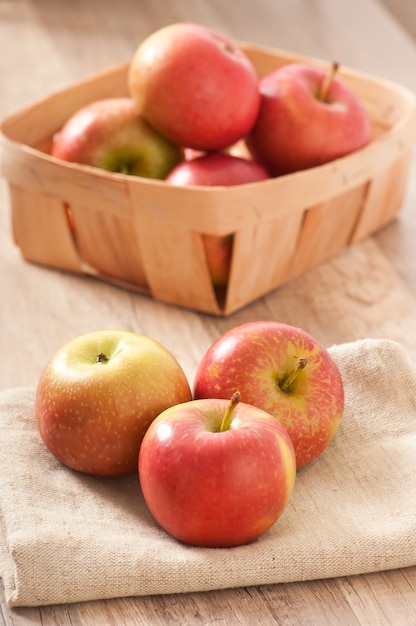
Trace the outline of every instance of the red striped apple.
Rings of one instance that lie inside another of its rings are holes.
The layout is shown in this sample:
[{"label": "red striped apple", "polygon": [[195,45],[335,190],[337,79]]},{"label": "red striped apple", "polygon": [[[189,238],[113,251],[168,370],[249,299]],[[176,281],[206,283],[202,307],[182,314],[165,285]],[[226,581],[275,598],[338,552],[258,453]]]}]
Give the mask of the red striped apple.
[{"label": "red striped apple", "polygon": [[343,414],[344,402],[344,389],[340,371],[328,351],[314,338],[303,330],[280,322],[265,320],[245,323],[226,332],[211,345],[201,360],[195,375],[193,393],[195,399],[216,397],[227,398],[236,390],[240,392],[242,401],[256,406],[271,414],[284,425],[291,438],[296,454],[297,469],[305,467],[323,453],[337,432]]},{"label": "red striped apple", "polygon": [[270,528],[282,514],[290,498],[295,483],[296,467],[294,452],[290,438],[281,424],[270,415],[255,407],[240,402],[237,392],[230,400],[208,399],[184,403],[166,410],[151,424],[143,440],[139,456],[139,476],[143,495],[150,511],[160,526],[178,540],[191,545],[209,547],[231,547],[253,542]]},{"label": "red striped apple", "polygon": [[334,75],[337,69],[336,63],[329,72],[317,67],[303,63],[293,63],[282,66],[263,77],[260,82],[261,103],[259,115],[255,125],[246,138],[247,146],[253,158],[266,167],[273,177],[317,166],[348,154],[366,145],[370,139],[370,122],[368,114],[359,98],[345,82]]},{"label": "red striped apple", "polygon": [[228,38],[204,25],[180,22],[169,25],[154,32],[140,44],[131,61],[128,80],[130,94],[135,100],[142,115],[161,133],[172,141],[182,146],[204,151],[214,151],[223,149],[246,135],[253,125],[258,114],[260,99],[256,70],[244,52]]},{"label": "red striped apple", "polygon": [[169,406],[191,400],[190,387],[183,371],[176,359],[167,349],[154,339],[129,331],[105,329],[84,334],[69,341],[52,356],[42,372],[36,390],[35,410],[38,428],[45,445],[61,463],[77,471],[99,476],[120,476],[136,472],[140,444],[146,430],[155,417]]},{"label": "red striped apple", "polygon": [[115,97],[98,100],[83,107],[74,113],[54,138],[51,152],[52,156],[71,162],[93,166],[110,171],[149,178],[162,179],[184,158],[183,150],[162,136],[141,117],[133,100],[127,97]]}]

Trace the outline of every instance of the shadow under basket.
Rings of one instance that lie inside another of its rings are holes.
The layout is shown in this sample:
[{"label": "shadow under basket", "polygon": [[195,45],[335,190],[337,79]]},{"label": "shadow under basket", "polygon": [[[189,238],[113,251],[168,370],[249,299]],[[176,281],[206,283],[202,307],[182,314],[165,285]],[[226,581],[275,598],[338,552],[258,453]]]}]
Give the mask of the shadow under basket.
[{"label": "shadow under basket", "polygon": [[[123,63],[63,90],[4,120],[1,126],[2,174],[8,180],[14,238],[25,260],[62,270],[91,275],[122,287],[147,294],[160,301],[215,315],[228,315],[275,289],[295,276],[334,256],[344,248],[366,237],[392,220],[402,206],[414,144],[416,107],[414,94],[403,87],[343,67],[339,76],[351,86],[365,105],[372,123],[372,140],[366,147],[347,156],[318,167],[262,182],[232,187],[188,188],[171,186],[165,182],[111,173],[96,168],[63,162],[51,157],[47,152],[53,136],[76,110],[88,103],[104,97],[128,95],[127,77],[128,63]],[[227,287],[220,291],[213,288],[205,254],[204,235],[232,236],[232,261]],[[286,63],[300,61],[328,68],[323,61],[282,51],[241,44],[261,76]]]}]

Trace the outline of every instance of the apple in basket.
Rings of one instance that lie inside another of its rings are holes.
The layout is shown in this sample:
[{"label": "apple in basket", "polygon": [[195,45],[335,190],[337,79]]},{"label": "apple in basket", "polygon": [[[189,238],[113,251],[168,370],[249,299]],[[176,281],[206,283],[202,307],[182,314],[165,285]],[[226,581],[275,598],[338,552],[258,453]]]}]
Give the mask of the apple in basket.
[{"label": "apple in basket", "polygon": [[160,526],[177,539],[190,545],[214,548],[226,548],[250,543],[267,531],[283,513],[293,491],[296,474],[296,462],[292,443],[284,427],[272,416],[253,406],[239,402],[239,393],[234,393],[230,400],[213,399],[195,400],[172,407],[161,413],[150,426],[144,437],[139,455],[139,477],[144,498],[150,511]]},{"label": "apple in basket", "polygon": [[74,113],[67,121],[63,127],[54,137],[51,152],[52,156],[71,162],[97,167],[108,171],[158,179],[163,179],[184,157],[183,150],[162,136],[141,117],[133,100],[128,97],[116,97],[98,100],[83,107]]},{"label": "apple in basket", "polygon": [[328,351],[313,337],[301,329],[281,322],[265,320],[246,323],[235,327],[226,332],[211,345],[201,360],[195,375],[193,393],[194,399],[209,398],[228,398],[236,390],[240,391],[242,401],[256,406],[271,414],[284,425],[291,438],[295,451],[298,470],[314,461],[327,447],[337,432],[344,410],[344,389],[340,371]]},{"label": "apple in basket", "polygon": [[[270,178],[264,167],[251,160],[221,153],[211,153],[183,161],[174,168],[167,177],[165,181],[177,186],[230,186],[258,182]],[[208,267],[214,287],[222,287],[227,285],[231,263],[232,245],[232,235],[222,236],[203,234],[203,240]]]},{"label": "apple in basket", "polygon": [[259,108],[260,98],[257,73],[253,65],[242,49],[218,32],[200,24],[178,22],[164,27],[154,32],[140,44],[131,60],[128,79],[129,90],[143,116],[160,132],[174,142],[182,146],[204,151],[214,151],[223,149],[245,136],[255,122]]},{"label": "apple in basket", "polygon": [[168,350],[154,339],[130,331],[105,329],[84,334],[69,341],[53,355],[43,370],[36,389],[35,410],[38,429],[46,446],[61,463],[75,470],[97,476],[121,476],[136,472],[139,449],[144,433],[154,418],[169,406],[191,400],[191,391],[184,373],[178,362]]},{"label": "apple in basket", "polygon": [[321,68],[303,63],[292,63],[283,66],[269,73],[260,80],[261,105],[259,115],[254,127],[245,140],[252,157],[264,165],[273,177],[313,167],[343,156],[366,145],[370,139],[370,124],[369,117],[360,99],[345,82],[336,76],[338,65],[334,64],[329,72]]}]

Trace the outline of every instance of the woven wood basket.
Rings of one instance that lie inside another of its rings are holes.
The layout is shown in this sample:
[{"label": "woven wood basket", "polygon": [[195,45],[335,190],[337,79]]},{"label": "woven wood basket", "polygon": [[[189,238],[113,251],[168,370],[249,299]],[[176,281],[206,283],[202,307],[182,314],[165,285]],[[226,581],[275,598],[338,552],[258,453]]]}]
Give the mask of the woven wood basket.
[{"label": "woven wood basket", "polygon": [[[52,138],[71,114],[87,103],[100,98],[128,94],[127,79],[128,63],[123,63],[61,91],[4,120],[1,126],[2,174],[8,180],[14,239],[25,260],[62,270],[91,275],[122,287],[145,293],[161,301],[215,315],[228,315],[276,288],[292,278],[337,254],[345,247],[366,237],[392,220],[401,208],[406,187],[415,134],[416,108],[414,95],[402,86],[343,68],[339,74],[356,92],[365,104],[372,121],[372,140],[368,146],[352,154],[322,166],[263,182],[234,187],[196,188],[173,187],[163,182],[109,173],[95,168],[62,162],[49,156],[48,151]],[[211,283],[202,240],[202,234],[222,236],[233,235],[232,266],[227,288],[219,292]],[[241,44],[261,76],[284,63],[300,61],[327,67],[323,61],[286,52]]]}]

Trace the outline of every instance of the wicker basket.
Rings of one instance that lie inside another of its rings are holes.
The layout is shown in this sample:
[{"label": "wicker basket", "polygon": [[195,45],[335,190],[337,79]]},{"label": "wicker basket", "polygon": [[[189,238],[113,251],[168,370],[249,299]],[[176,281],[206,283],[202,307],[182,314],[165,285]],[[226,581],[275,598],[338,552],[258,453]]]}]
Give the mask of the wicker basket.
[{"label": "wicker basket", "polygon": [[[403,87],[343,68],[340,74],[362,99],[372,120],[372,140],[367,147],[328,164],[260,183],[224,188],[184,188],[171,186],[163,182],[110,173],[94,168],[58,161],[47,154],[51,139],[71,114],[87,103],[103,97],[127,94],[127,62],[74,85],[4,120],[1,126],[2,172],[9,184],[14,238],[25,260],[68,271],[91,275],[126,288],[149,294],[157,300],[215,315],[228,315],[377,230],[391,220],[401,207],[406,186],[415,135],[416,108],[414,95]],[[201,235],[233,235],[233,252],[230,278],[227,288],[221,293],[212,288]],[[243,44],[261,76],[284,63],[302,61],[327,67],[321,60]]]}]

